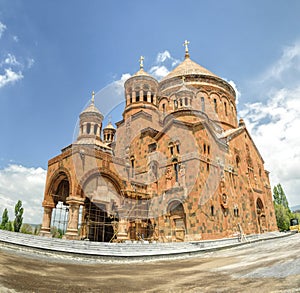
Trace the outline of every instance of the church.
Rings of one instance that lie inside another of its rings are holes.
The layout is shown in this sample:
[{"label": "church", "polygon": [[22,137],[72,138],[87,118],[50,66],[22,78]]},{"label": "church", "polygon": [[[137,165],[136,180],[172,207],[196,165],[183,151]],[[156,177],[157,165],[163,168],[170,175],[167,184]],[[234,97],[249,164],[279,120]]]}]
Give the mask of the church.
[{"label": "church", "polygon": [[80,113],[78,135],[74,142],[63,149],[60,154],[49,160],[44,197],[42,204],[44,211],[40,235],[51,237],[53,227],[59,228],[65,239],[89,240],[103,242],[144,241],[173,242],[205,240],[268,232],[277,230],[268,171],[264,169],[264,161],[249,133],[243,120],[237,118],[236,95],[234,88],[226,81],[190,59],[189,42],[185,41],[185,58],[176,68],[159,81],[144,70],[143,57],[140,58],[139,70],[125,81],[124,88],[125,107],[120,121],[102,126],[104,117],[96,106],[94,94],[88,107]]}]

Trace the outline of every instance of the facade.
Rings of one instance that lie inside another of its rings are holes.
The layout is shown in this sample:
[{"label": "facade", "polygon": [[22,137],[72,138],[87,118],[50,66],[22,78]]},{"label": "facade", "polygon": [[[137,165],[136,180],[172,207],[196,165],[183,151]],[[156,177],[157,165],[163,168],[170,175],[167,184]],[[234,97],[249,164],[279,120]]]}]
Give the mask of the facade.
[{"label": "facade", "polygon": [[185,60],[159,82],[143,70],[143,58],[140,59],[140,70],[125,82],[125,107],[122,120],[116,123],[116,129],[111,122],[102,130],[103,116],[95,105],[94,94],[89,106],[80,114],[78,137],[75,142],[62,150],[61,154],[49,160],[43,207],[44,211],[41,235],[50,236],[50,230],[53,225],[65,231],[64,237],[68,239],[88,239],[92,241],[115,242],[141,239],[165,242],[172,241],[187,241],[230,237],[240,234],[251,234],[277,230],[268,173],[264,168],[264,162],[249,133],[243,120],[237,120],[235,91],[229,83],[191,60],[186,41],[185,44]]}]

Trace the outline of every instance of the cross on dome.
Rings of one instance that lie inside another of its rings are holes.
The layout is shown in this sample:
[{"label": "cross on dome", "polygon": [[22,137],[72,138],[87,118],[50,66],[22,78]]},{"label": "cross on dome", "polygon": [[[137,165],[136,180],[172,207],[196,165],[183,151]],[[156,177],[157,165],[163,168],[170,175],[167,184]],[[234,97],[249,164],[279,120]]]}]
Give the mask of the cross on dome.
[{"label": "cross on dome", "polygon": [[140,56],[139,60],[140,64],[139,62],[140,66],[140,69],[143,69],[144,64],[143,66],[144,56]]},{"label": "cross on dome", "polygon": [[94,104],[95,100],[95,93],[93,90],[92,95],[91,103]]},{"label": "cross on dome", "polygon": [[188,58],[189,56],[189,50],[188,46],[190,42],[187,40],[185,40],[183,44],[184,47],[185,45],[185,58]]}]

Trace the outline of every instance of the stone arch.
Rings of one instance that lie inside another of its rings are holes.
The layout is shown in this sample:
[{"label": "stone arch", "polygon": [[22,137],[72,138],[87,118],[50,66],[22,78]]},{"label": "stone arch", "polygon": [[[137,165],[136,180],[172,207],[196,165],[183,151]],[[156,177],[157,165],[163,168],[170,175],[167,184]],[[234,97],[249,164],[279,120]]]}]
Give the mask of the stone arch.
[{"label": "stone arch", "polygon": [[66,178],[69,183],[69,196],[73,195],[72,194],[72,188],[73,186],[71,177],[70,173],[67,168],[61,167],[60,168],[56,170],[49,180],[48,188],[46,189],[45,196],[48,199],[52,198],[52,195],[57,188],[61,180],[65,180],[63,179]]},{"label": "stone arch", "polygon": [[69,210],[69,206],[67,202],[67,198],[71,196],[72,192],[72,185],[71,176],[69,172],[66,168],[62,167],[57,170],[54,173],[51,177],[49,181],[50,183],[47,190],[46,195],[46,200],[51,201],[53,205],[51,212],[49,223],[49,231],[51,227],[55,227],[52,229],[57,229],[53,233],[57,234],[56,237],[60,237],[66,232],[68,219]]},{"label": "stone arch", "polygon": [[266,223],[266,218],[264,206],[262,199],[259,196],[256,201],[256,211],[258,226],[258,231],[259,233],[263,233],[267,230]]},{"label": "stone arch", "polygon": [[173,199],[168,202],[167,209],[167,214],[169,218],[170,223],[171,234],[172,240],[179,241],[184,241],[186,232],[186,215],[182,201],[178,199]]},{"label": "stone arch", "polygon": [[76,194],[81,195],[82,198],[83,196],[83,188],[86,183],[89,179],[90,178],[94,176],[100,175],[104,177],[109,179],[112,182],[119,193],[121,196],[121,190],[124,189],[124,185],[115,173],[107,169],[103,168],[94,168],[86,173],[82,178],[79,183],[76,190]]},{"label": "stone arch", "polygon": [[121,191],[122,189],[122,185],[114,173],[108,170],[95,168],[86,173],[82,179],[78,187],[81,195],[84,199],[84,208],[82,218],[81,238],[87,238],[92,241],[108,242],[116,239],[116,233],[120,216],[120,209],[123,204],[123,200]]}]

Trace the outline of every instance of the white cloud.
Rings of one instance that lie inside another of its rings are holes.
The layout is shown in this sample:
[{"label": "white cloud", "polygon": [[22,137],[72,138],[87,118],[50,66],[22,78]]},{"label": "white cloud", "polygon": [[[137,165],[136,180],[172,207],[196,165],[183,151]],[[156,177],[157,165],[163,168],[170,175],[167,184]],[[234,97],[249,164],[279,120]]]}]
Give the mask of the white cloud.
[{"label": "white cloud", "polygon": [[295,69],[299,71],[300,61],[300,42],[298,42],[293,45],[285,48],[284,49],[282,55],[276,63],[272,66],[265,72],[263,77],[263,81],[270,79],[281,79],[284,74],[295,70]]},{"label": "white cloud", "polygon": [[160,66],[155,66],[151,67],[151,70],[150,68],[149,73],[159,80],[165,76],[169,73],[169,70],[165,67],[167,66],[162,65]]},{"label": "white cloud", "polygon": [[3,64],[7,65],[16,66],[20,66],[21,64],[17,61],[16,57],[12,54],[8,53],[6,58],[4,59]]},{"label": "white cloud", "polygon": [[0,88],[1,88],[8,84],[12,84],[19,80],[23,78],[23,75],[21,71],[17,72],[15,72],[10,68],[8,68],[4,70],[5,73],[1,75],[0,73]]},{"label": "white cloud", "polygon": [[167,59],[171,59],[171,55],[170,55],[169,51],[166,50],[163,52],[158,53],[156,60],[156,63],[162,63],[166,61]]},{"label": "white cloud", "polygon": [[16,36],[13,36],[13,40],[16,42],[20,41],[19,40],[18,36],[14,35]]},{"label": "white cloud", "polygon": [[10,219],[14,220],[14,207],[18,200],[21,200],[24,208],[23,222],[30,223],[35,223],[37,224],[42,222],[43,207],[41,206],[43,198],[46,176],[46,170],[39,168],[28,168],[20,165],[12,164],[5,168],[0,170],[0,200],[1,202],[0,215],[2,215],[4,208],[8,208]]},{"label": "white cloud", "polygon": [[0,38],[1,38],[3,34],[7,27],[6,28],[6,24],[5,26],[0,20]]},{"label": "white cloud", "polygon": [[263,80],[258,80],[255,86],[260,101],[244,105],[240,115],[244,118],[246,125],[259,149],[265,161],[265,166],[270,172],[271,185],[275,185],[281,183],[285,191],[291,206],[300,204],[299,192],[300,186],[300,85],[299,87],[300,73],[299,63],[300,57],[300,47],[298,42],[294,45],[284,49],[281,57],[267,70]]},{"label": "white cloud", "polygon": [[165,52],[159,52],[157,55],[156,60],[154,65],[150,68],[149,73],[159,80],[165,76],[171,71],[169,70],[181,62],[177,59],[171,56],[170,52],[167,50],[163,51]]}]

